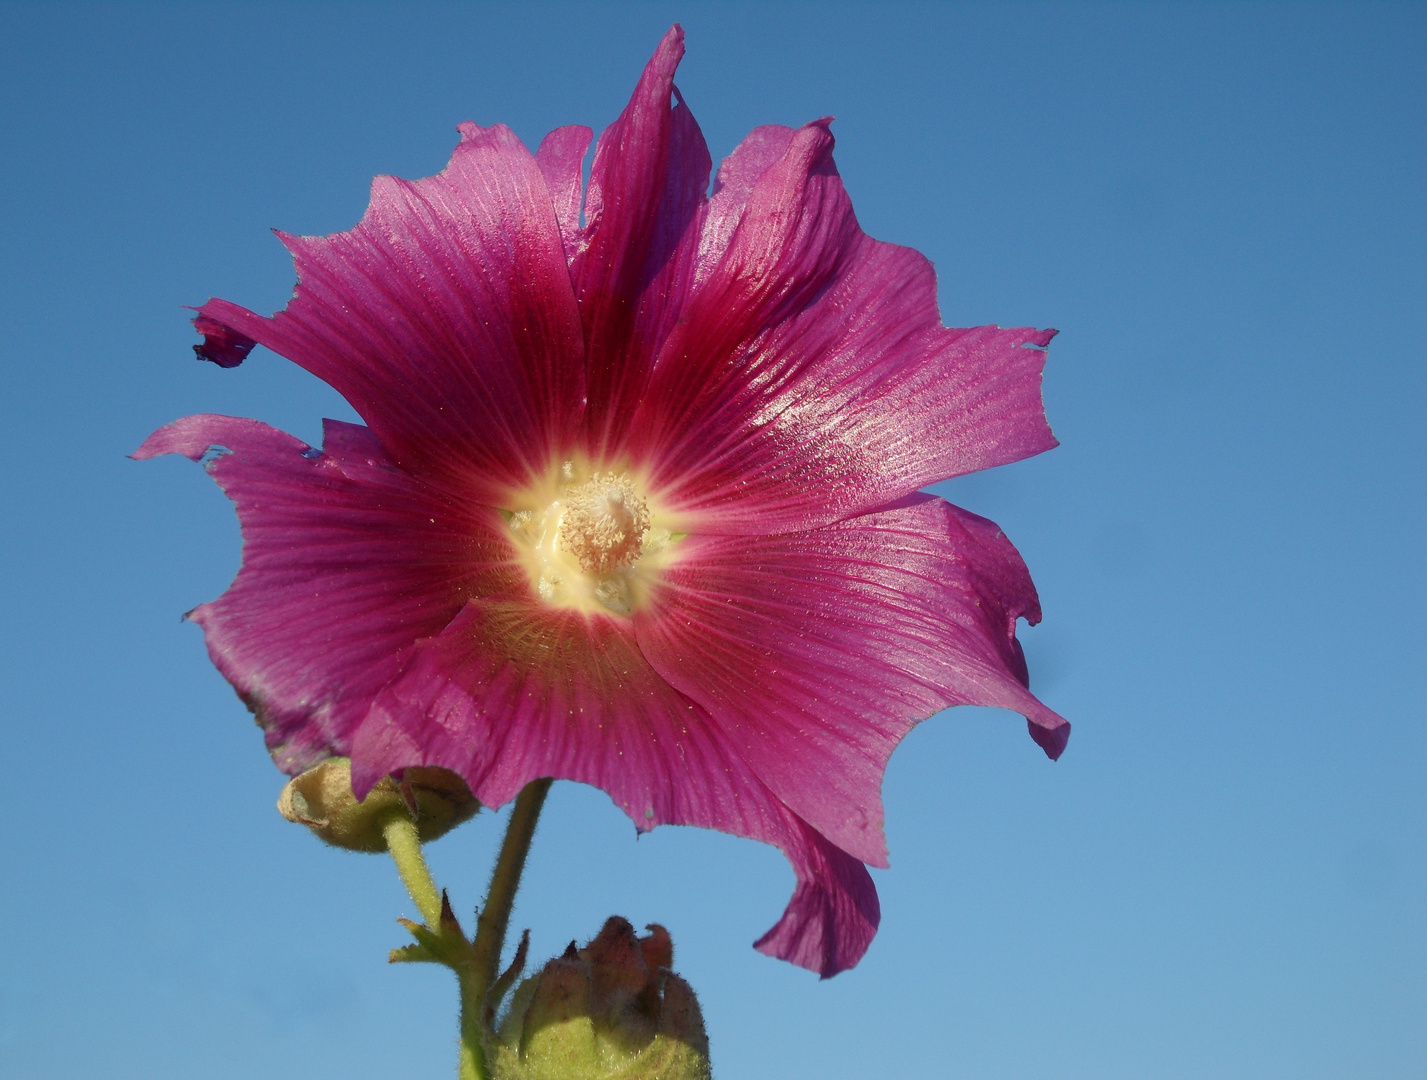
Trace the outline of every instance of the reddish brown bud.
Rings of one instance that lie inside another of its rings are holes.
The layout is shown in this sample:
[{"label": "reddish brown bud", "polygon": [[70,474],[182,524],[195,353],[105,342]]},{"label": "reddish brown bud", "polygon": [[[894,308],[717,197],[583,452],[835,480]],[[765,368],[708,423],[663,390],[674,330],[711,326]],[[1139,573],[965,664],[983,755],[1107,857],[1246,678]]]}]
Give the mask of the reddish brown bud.
[{"label": "reddish brown bud", "polygon": [[673,949],[671,935],[661,924],[650,924],[645,927],[650,933],[639,941],[646,965],[651,970],[662,968],[668,969],[673,967]]}]

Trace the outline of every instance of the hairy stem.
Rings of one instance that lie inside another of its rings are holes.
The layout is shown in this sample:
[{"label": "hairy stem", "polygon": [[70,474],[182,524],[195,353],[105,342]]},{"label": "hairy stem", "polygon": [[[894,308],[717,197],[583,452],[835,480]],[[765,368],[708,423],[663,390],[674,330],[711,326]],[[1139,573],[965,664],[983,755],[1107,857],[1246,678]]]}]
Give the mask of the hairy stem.
[{"label": "hairy stem", "polygon": [[493,871],[485,902],[477,916],[477,929],[469,962],[457,968],[461,999],[459,1080],[489,1080],[490,1073],[486,1055],[486,1020],[488,996],[496,981],[499,962],[515,897],[542,807],[552,782],[549,778],[527,784],[517,797]]},{"label": "hairy stem", "polygon": [[485,1029],[482,1019],[486,989],[477,984],[470,969],[457,971],[460,994],[460,1041],[458,1071],[458,1080],[490,1080],[491,1074],[485,1051],[486,1045]]},{"label": "hairy stem", "polygon": [[475,982],[479,986],[482,998],[495,981],[513,904],[541,810],[552,783],[552,779],[540,779],[527,784],[516,799],[504,839],[493,870],[485,903],[479,913],[475,941]]},{"label": "hairy stem", "polygon": [[441,896],[433,881],[422,852],[415,823],[406,813],[393,813],[383,825],[383,835],[402,880],[426,925],[434,930],[440,926]]},{"label": "hairy stem", "polygon": [[[423,951],[416,959],[439,962],[451,968],[457,976],[461,998],[458,1080],[490,1080],[490,1066],[487,1057],[487,1015],[498,1003],[488,1000],[494,984],[515,897],[539,817],[552,780],[544,779],[527,784],[517,797],[492,874],[486,900],[478,915],[474,942],[466,939],[443,894],[436,888],[422,853],[415,823],[406,814],[394,813],[383,825],[383,833],[396,866],[426,926],[409,924]],[[412,959],[398,949],[392,959]]]}]

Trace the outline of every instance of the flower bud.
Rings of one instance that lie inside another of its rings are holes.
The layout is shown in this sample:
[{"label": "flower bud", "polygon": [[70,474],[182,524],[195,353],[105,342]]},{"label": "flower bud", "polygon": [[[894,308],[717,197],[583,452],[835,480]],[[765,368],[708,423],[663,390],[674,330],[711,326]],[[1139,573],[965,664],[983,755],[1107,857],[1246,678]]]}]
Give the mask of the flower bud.
[{"label": "flower bud", "polygon": [[612,916],[597,937],[583,949],[571,948],[518,988],[499,1031],[494,1058],[496,1080],[710,1080],[708,1043],[698,1002],[687,982],[669,970],[673,948],[666,930],[652,925],[650,935],[639,940],[628,920]]},{"label": "flower bud", "polygon": [[414,767],[403,770],[400,780],[388,775],[372,788],[364,800],[358,802],[352,791],[349,759],[331,757],[289,781],[280,796],[276,807],[285,819],[306,825],[325,843],[350,850],[378,853],[388,850],[382,828],[393,814],[403,814],[414,819],[421,842],[433,841],[473,816],[481,808],[459,775],[437,767]]}]

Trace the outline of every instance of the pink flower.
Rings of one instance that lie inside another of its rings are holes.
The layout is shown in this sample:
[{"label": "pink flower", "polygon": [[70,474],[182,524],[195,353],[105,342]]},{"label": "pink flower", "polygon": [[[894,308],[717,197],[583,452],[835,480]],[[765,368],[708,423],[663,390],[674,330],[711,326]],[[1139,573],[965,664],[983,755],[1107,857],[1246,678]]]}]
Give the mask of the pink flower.
[{"label": "pink flower", "polygon": [[291,774],[330,754],[350,755],[359,795],[392,771],[427,764],[459,772],[482,803],[499,806],[540,776],[576,780],[603,788],[642,830],[668,822],[714,828],[779,846],[797,872],[794,898],[756,948],[829,976],[856,964],[876,931],[880,906],[865,864],[887,866],[880,787],[888,757],[913,724],[950,705],[974,703],[1017,710],[1052,759],[1064,748],[1069,725],[1030,694],[1015,623],[1041,615],[1027,568],[996,525],[918,490],[935,481],[1027,457],[1054,446],[1039,395],[1048,330],[941,327],[931,266],[918,252],[869,239],[859,228],[833,163],[829,122],[755,129],[721,166],[711,197],[706,143],[672,81],[684,44],[677,26],[660,43],[624,112],[599,140],[587,191],[580,188],[589,128],[557,128],[532,156],[507,128],[461,124],[462,139],[444,173],[415,182],[380,176],[358,227],[329,237],[284,236],[300,280],[287,308],[268,319],[221,299],[200,308],[201,356],[232,367],[258,342],[329,382],[368,424],[326,421],[321,451],[255,421],[210,415],[186,417],[151,435],[136,457],[176,452],[201,460],[238,507],[245,542],[241,572],[224,596],[195,610],[214,661],[256,715],[278,766]]}]

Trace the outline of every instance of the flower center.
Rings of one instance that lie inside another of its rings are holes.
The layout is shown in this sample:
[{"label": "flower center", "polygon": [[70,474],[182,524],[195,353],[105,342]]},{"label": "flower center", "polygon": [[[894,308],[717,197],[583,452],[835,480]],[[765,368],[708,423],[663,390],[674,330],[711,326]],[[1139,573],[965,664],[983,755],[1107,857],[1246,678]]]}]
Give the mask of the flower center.
[{"label": "flower center", "polygon": [[630,473],[618,470],[589,472],[580,469],[572,462],[565,462],[552,482],[530,492],[520,502],[533,507],[506,513],[518,550],[536,593],[544,603],[591,612],[629,614],[634,610],[672,537],[669,530],[660,525]]},{"label": "flower center", "polygon": [[568,492],[565,510],[558,527],[559,548],[575,555],[584,574],[607,577],[617,569],[634,566],[642,553],[644,535],[649,527],[650,517],[646,500],[637,493],[632,480],[626,473],[598,473]]}]

